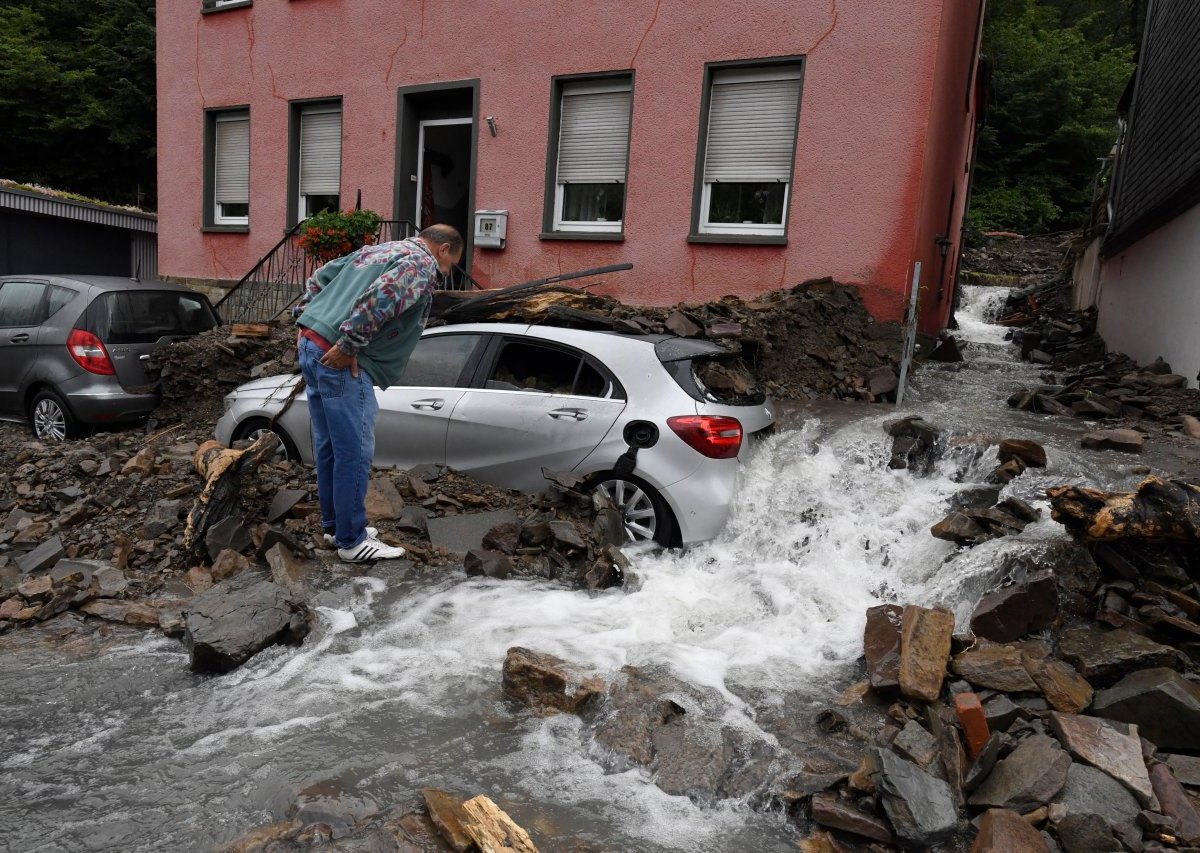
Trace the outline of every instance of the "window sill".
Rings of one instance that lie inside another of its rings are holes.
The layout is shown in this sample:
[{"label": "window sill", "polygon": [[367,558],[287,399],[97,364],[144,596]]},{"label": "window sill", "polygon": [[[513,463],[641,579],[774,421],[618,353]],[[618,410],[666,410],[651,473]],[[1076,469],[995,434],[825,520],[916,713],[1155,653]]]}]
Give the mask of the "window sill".
[{"label": "window sill", "polygon": [[686,240],[690,243],[750,245],[763,245],[786,246],[788,242],[788,237],[781,235],[749,235],[727,234],[705,234],[691,233]]},{"label": "window sill", "polygon": [[253,5],[253,0],[239,0],[239,2],[225,3],[219,6],[211,5],[206,2],[202,5],[201,14],[207,14],[217,13],[230,10],[248,7]]},{"label": "window sill", "polygon": [[244,234],[249,233],[250,229],[249,225],[206,225],[201,228],[202,233],[240,233]]},{"label": "window sill", "polygon": [[625,238],[624,233],[614,232],[588,232],[563,231],[559,232],[543,232],[539,234],[539,239],[549,241],[582,241],[605,242],[624,242]]}]

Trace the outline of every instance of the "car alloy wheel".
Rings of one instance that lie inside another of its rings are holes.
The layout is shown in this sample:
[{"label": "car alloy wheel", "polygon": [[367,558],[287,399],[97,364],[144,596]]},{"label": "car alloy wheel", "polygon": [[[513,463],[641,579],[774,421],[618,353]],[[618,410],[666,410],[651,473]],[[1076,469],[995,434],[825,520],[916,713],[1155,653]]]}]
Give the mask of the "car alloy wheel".
[{"label": "car alloy wheel", "polygon": [[298,461],[300,457],[298,452],[288,436],[280,426],[273,430],[265,419],[256,418],[241,427],[234,435],[233,441],[247,440],[252,443],[256,441],[268,432],[273,432],[279,437],[280,443],[273,457],[278,461]]},{"label": "car alloy wheel", "polygon": [[654,541],[660,524],[655,502],[647,491],[637,484],[623,479],[612,479],[604,481],[597,486],[596,490],[612,501],[622,516],[628,536],[632,542]]},{"label": "car alloy wheel", "polygon": [[68,430],[66,414],[56,400],[49,397],[42,397],[35,405],[32,413],[33,429],[36,437],[42,441],[62,441],[66,439]]}]

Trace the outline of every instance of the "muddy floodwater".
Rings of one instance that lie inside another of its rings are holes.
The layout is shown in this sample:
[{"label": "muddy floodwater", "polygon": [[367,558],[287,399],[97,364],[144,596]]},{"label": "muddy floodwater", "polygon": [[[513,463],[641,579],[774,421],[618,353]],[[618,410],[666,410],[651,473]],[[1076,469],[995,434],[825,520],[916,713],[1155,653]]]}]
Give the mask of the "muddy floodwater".
[{"label": "muddy floodwater", "polygon": [[428,786],[490,795],[550,851],[589,841],[593,850],[794,851],[798,835],[783,816],[735,802],[704,808],[659,790],[646,770],[607,773],[583,724],[576,716],[534,717],[500,695],[500,667],[509,646],[520,645],[562,656],[610,677],[625,664],[667,666],[679,677],[725,695],[733,724],[754,728],[767,714],[809,719],[859,674],[865,609],[880,602],[946,603],[962,620],[1000,575],[1004,555],[1050,547],[1067,536],[1049,517],[1043,489],[1067,482],[1113,487],[1134,485],[1136,458],[1079,449],[1086,422],[1015,412],[1003,402],[1016,387],[1040,381],[987,319],[1005,292],[968,286],[958,316],[967,362],[926,368],[918,372],[902,413],[919,414],[945,432],[1034,439],[1046,445],[1049,467],[1029,470],[1003,490],[1043,508],[1043,517],[1020,534],[961,550],[928,534],[954,494],[986,480],[996,456],[977,442],[952,447],[925,479],[887,468],[891,443],[880,424],[896,415],[895,406],[831,405],[787,409],[786,428],[759,446],[746,466],[733,518],[719,540],[683,553],[632,552],[634,577],[626,588],[589,593],[537,581],[469,579],[459,570],[422,570],[381,564],[365,575],[331,578],[315,602],[321,623],[301,648],[275,648],[226,677],[193,676],[181,643],[155,634],[56,639],[34,629],[0,638],[0,847],[13,850],[207,850],[257,825],[281,820],[300,792],[311,786],[389,806]]}]

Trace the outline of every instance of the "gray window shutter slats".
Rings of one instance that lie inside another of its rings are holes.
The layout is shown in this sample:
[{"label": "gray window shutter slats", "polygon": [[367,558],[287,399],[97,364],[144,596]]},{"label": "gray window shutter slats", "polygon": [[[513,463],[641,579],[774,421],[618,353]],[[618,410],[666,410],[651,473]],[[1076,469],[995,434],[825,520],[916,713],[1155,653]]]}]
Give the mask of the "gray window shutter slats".
[{"label": "gray window shutter slats", "polygon": [[797,78],[748,82],[714,82],[711,95],[704,175],[705,182],[787,182],[791,180],[801,81]]},{"label": "gray window shutter slats", "polygon": [[340,110],[325,110],[302,113],[300,123],[300,195],[338,195],[340,191],[341,142],[342,132],[342,118]]},{"label": "gray window shutter slats", "polygon": [[247,114],[236,118],[218,118],[215,125],[215,199],[218,204],[249,204],[250,122]]},{"label": "gray window shutter slats", "polygon": [[565,88],[562,100],[557,179],[559,183],[608,183],[625,182],[631,111],[631,90],[573,94],[570,88]]}]

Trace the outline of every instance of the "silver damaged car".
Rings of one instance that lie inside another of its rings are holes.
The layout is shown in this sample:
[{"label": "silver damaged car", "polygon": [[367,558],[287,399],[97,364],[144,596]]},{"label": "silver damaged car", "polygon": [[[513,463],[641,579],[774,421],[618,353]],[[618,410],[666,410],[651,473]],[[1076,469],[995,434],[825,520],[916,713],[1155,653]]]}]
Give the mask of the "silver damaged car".
[{"label": "silver damaged car", "polygon": [[[686,546],[715,537],[725,524],[749,438],[774,429],[774,408],[742,370],[741,381],[716,383],[727,389],[718,394],[703,379],[717,363],[719,376],[739,374],[727,351],[710,342],[659,335],[640,336],[542,326],[484,323],[427,329],[414,351],[400,386],[376,390],[380,409],[376,430],[376,467],[410,468],[423,463],[441,464],[485,482],[531,493],[547,488],[542,469],[574,473],[610,497],[623,512],[630,539]],[[299,376],[263,378],[241,386],[225,398],[225,411],[216,428],[216,438],[226,445],[258,435],[280,411]],[[274,425],[288,454],[311,464],[313,454],[308,409],[301,394]]]}]

